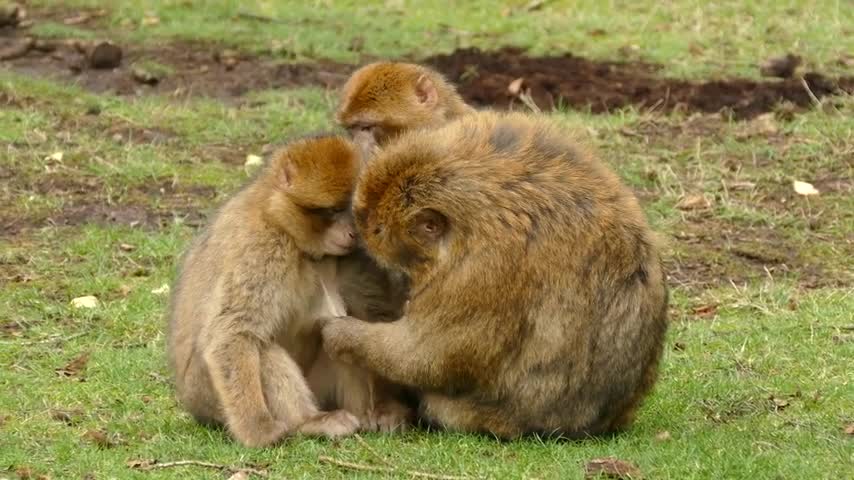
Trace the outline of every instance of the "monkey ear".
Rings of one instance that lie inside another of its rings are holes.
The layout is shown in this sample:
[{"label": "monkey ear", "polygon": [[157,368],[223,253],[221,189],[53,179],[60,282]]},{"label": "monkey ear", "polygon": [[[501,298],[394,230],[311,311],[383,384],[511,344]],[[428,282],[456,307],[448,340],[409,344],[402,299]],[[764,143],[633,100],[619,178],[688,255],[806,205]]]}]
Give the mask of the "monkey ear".
[{"label": "monkey ear", "polygon": [[427,208],[420,211],[415,215],[414,230],[413,234],[420,240],[428,242],[435,242],[442,238],[445,234],[448,228],[448,221],[447,217],[435,210]]},{"label": "monkey ear", "polygon": [[295,177],[295,170],[290,157],[284,156],[279,159],[277,166],[278,171],[277,176],[280,186],[286,189],[290,189],[293,185]]},{"label": "monkey ear", "polygon": [[438,102],[438,93],[434,82],[426,75],[422,74],[416,81],[415,88],[416,95],[419,103],[429,108],[433,108]]}]

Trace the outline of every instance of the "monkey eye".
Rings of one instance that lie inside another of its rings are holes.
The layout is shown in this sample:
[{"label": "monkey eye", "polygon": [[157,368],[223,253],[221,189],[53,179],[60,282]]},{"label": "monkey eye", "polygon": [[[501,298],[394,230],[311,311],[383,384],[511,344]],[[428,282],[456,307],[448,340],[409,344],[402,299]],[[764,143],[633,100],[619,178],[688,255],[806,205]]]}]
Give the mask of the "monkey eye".
[{"label": "monkey eye", "polygon": [[331,218],[338,214],[345,212],[347,209],[344,207],[318,207],[314,208],[306,208],[307,213],[314,216],[325,218]]}]

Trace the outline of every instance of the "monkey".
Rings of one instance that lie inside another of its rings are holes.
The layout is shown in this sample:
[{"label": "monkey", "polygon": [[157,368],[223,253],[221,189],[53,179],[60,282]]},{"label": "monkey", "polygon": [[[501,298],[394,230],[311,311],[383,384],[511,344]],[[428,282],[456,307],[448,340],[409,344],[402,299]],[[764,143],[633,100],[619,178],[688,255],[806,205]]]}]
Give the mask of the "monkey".
[{"label": "monkey", "polygon": [[376,149],[407,130],[423,128],[436,128],[452,120],[476,112],[473,108],[466,104],[453,85],[438,72],[422,65],[393,62],[377,62],[362,67],[353,73],[342,88],[339,105],[335,115],[337,123],[347,130],[362,152],[365,159],[371,158]]},{"label": "monkey", "polygon": [[323,347],[333,358],[372,370],[392,382],[416,388],[421,392],[420,415],[430,424],[450,430],[485,434],[508,440],[527,435],[561,438],[577,438],[618,433],[630,426],[641,403],[655,383],[667,326],[668,293],[656,239],[633,192],[588,148],[547,118],[515,113],[480,112],[457,119],[436,130],[410,131],[385,147],[360,173],[352,205],[357,229],[368,253],[383,267],[403,272],[409,278],[410,295],[401,318],[391,323],[367,323],[354,318],[330,319],[322,327]]},{"label": "monkey", "polygon": [[[347,314],[335,260],[352,252],[357,241],[349,204],[361,160],[353,143],[339,135],[324,135],[293,141],[275,152],[253,180],[227,201],[181,259],[170,307],[168,326],[168,355],[179,402],[199,423],[224,425],[233,438],[248,447],[273,445],[287,435],[296,433],[332,437],[349,435],[364,427],[362,417],[371,416],[374,404],[384,404],[385,388],[363,370],[331,360],[320,348],[320,318]],[[405,412],[392,408],[380,421],[397,422]],[[367,307],[352,312],[367,316],[373,312]]]}]

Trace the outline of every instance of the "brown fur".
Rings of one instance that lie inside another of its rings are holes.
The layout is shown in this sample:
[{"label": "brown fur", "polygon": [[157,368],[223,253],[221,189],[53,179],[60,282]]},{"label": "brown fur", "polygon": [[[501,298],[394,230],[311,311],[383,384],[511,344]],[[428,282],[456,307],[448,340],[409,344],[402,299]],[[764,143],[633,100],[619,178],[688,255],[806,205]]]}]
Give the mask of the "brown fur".
[{"label": "brown fur", "polygon": [[454,87],[439,73],[421,65],[391,62],[378,62],[362,67],[351,76],[343,87],[340,103],[336,116],[338,123],[348,130],[364,153],[371,153],[374,146],[381,146],[407,130],[439,127],[456,118],[475,111],[462,100]]},{"label": "brown fur", "polygon": [[402,319],[385,325],[338,318],[323,327],[324,348],[335,358],[366,367],[395,382],[423,390],[422,410],[426,419],[450,429],[491,433],[506,439],[532,433],[570,437],[600,434],[626,428],[654,383],[666,328],[667,290],[655,241],[636,199],[612,171],[550,121],[519,114],[476,113],[435,131],[408,133],[386,148],[361,173],[354,199],[355,220],[369,252],[384,266],[404,271],[411,280],[410,300]]},{"label": "brown fur", "polygon": [[[385,406],[384,389],[362,370],[332,361],[320,348],[318,318],[330,315],[330,300],[324,295],[322,265],[347,252],[355,245],[355,234],[347,211],[360,160],[352,144],[339,136],[327,136],[295,141],[276,153],[255,179],[230,199],[183,257],[170,310],[168,349],[179,401],[201,423],[224,424],[236,439],[247,446],[270,445],[290,433],[337,436],[354,433],[361,423],[353,414],[370,420],[376,417],[374,406]],[[323,412],[316,398],[321,396],[323,408],[340,410]]]}]

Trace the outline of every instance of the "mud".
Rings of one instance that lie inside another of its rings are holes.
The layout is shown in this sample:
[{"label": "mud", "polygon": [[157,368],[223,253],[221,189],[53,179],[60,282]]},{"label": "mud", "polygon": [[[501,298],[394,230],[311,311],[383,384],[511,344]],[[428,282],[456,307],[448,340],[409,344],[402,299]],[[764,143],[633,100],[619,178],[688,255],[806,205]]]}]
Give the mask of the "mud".
[{"label": "mud", "polygon": [[535,58],[526,56],[523,50],[510,47],[488,52],[473,48],[428,58],[425,62],[441,71],[457,84],[462,95],[474,105],[507,108],[520,101],[507,89],[512,81],[522,78],[522,91],[527,90],[536,104],[543,110],[562,108],[588,110],[594,113],[604,113],[631,106],[662,111],[712,112],[729,111],[738,119],[751,118],[774,109],[780,103],[789,102],[801,108],[810,107],[814,101],[803,82],[818,100],[830,95],[854,92],[854,76],[833,79],[816,72],[808,72],[801,78],[760,81],[745,79],[714,79],[698,82],[661,77],[657,65],[633,62],[597,62],[570,54]]},{"label": "mud", "polygon": [[[510,84],[522,78],[521,89],[543,110],[562,108],[604,113],[629,107],[667,112],[729,112],[737,119],[747,119],[775,109],[784,102],[789,108],[805,109],[827,96],[854,92],[854,77],[831,78],[816,72],[807,72],[800,78],[761,81],[739,78],[692,81],[663,77],[660,65],[641,62],[594,61],[568,53],[560,56],[528,57],[522,49],[506,47],[495,51],[484,51],[474,48],[458,50],[450,54],[433,56],[422,60],[440,71],[457,84],[463,97],[474,106],[500,108],[524,108],[518,96],[509,91]],[[160,45],[125,45],[122,63],[117,69],[105,70],[88,68],[82,43],[73,41],[51,42],[49,48],[31,49],[22,57],[0,62],[5,67],[26,74],[51,77],[73,83],[98,93],[109,92],[121,95],[163,94],[176,97],[205,96],[234,101],[251,91],[306,86],[339,87],[356,66],[326,61],[311,63],[290,63],[233,51],[211,44],[179,42]],[[156,64],[156,81],[141,81],[137,71]],[[9,99],[0,95],[0,103],[9,103]],[[24,41],[23,36],[11,40]]]},{"label": "mud", "polygon": [[203,225],[217,196],[216,190],[211,186],[177,185],[165,179],[142,185],[136,185],[119,194],[112,194],[95,179],[83,179],[67,177],[56,174],[47,174],[33,181],[16,182],[15,190],[63,199],[60,208],[25,215],[4,214],[0,209],[0,236],[14,236],[32,230],[53,226],[77,226],[87,224],[113,225],[149,229],[159,229],[177,221],[196,227]]}]

